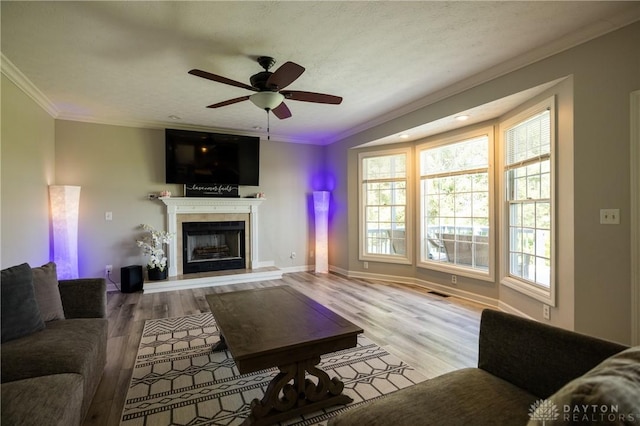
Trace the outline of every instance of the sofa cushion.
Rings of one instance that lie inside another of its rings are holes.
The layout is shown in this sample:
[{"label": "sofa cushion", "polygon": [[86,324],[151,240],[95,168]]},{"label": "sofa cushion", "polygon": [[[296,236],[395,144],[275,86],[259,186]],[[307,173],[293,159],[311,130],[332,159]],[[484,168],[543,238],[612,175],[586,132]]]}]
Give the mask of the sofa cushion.
[{"label": "sofa cushion", "polygon": [[[607,359],[582,376],[572,380],[547,399],[555,405],[557,415],[545,420],[547,425],[586,423],[603,415],[607,425],[626,425],[634,422],[631,418],[640,421],[637,417],[640,413],[640,345],[621,352]],[[541,424],[539,420],[541,416],[534,412],[531,416],[530,426]]]},{"label": "sofa cushion", "polygon": [[1,384],[1,424],[6,425],[37,426],[47,425],[58,426],[72,426],[81,424],[83,396],[83,378],[78,374],[56,374]]},{"label": "sofa cushion", "polygon": [[85,397],[83,408],[85,413],[101,378],[103,370],[106,363],[107,327],[107,319],[67,319],[62,321],[53,321],[48,323],[45,329],[38,333],[3,344],[0,354],[2,367],[1,372],[2,383],[30,378],[46,375],[65,373],[76,373],[81,375],[84,381],[83,386]]},{"label": "sofa cushion", "polygon": [[65,318],[57,277],[56,266],[55,262],[50,262],[42,266],[32,269],[33,275],[33,280],[35,296],[43,322],[66,319]]},{"label": "sofa cushion", "polygon": [[330,420],[329,426],[361,425],[374,426],[386,426],[390,424],[397,426],[437,426],[456,426],[463,425],[486,426],[527,424],[529,406],[536,400],[535,396],[515,386],[480,369],[468,368],[443,375],[395,392],[371,402],[367,402],[352,408],[346,407],[345,411]]},{"label": "sofa cushion", "polygon": [[0,283],[1,293],[1,342],[3,343],[29,335],[44,328],[44,326],[34,294],[33,275],[31,267],[26,263],[20,265],[8,268],[1,271]]}]

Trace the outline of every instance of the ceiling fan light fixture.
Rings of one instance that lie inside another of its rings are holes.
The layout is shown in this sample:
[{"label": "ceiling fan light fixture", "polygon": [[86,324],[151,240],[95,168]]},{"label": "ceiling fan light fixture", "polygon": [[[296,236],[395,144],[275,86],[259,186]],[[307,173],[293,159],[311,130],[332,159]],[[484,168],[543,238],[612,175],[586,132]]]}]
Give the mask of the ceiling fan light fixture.
[{"label": "ceiling fan light fixture", "polygon": [[265,91],[261,92],[257,92],[249,97],[250,101],[260,108],[266,110],[272,110],[278,106],[282,103],[284,99],[283,95],[277,92]]}]

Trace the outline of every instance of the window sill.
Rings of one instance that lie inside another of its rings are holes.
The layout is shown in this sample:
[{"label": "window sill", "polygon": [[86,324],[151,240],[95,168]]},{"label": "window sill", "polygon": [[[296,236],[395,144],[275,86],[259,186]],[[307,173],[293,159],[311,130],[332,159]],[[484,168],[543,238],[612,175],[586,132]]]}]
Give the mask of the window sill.
[{"label": "window sill", "polygon": [[413,263],[406,257],[397,256],[389,255],[362,255],[359,257],[359,261],[370,262],[388,263],[397,264],[410,265]]},{"label": "window sill", "polygon": [[554,307],[556,306],[554,293],[551,287],[547,290],[515,279],[511,277],[506,277],[501,280],[501,284],[527,296]]},{"label": "window sill", "polygon": [[462,266],[456,266],[439,262],[432,262],[424,261],[418,263],[417,266],[419,268],[433,270],[450,274],[459,276],[463,276],[484,281],[494,282],[494,276],[490,268],[485,272],[480,271],[472,268],[466,268]]}]

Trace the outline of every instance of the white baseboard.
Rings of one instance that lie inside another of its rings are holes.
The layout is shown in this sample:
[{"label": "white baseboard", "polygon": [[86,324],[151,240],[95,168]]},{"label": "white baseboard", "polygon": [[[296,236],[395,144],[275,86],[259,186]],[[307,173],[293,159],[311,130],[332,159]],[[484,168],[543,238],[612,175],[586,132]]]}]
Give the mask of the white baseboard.
[{"label": "white baseboard", "polygon": [[119,292],[121,287],[121,283],[117,283],[107,282],[107,292]]},{"label": "white baseboard", "polygon": [[255,262],[255,264],[251,267],[254,269],[264,268],[271,267],[275,267],[275,262],[273,261],[258,261],[260,262]]},{"label": "white baseboard", "polygon": [[300,266],[296,266],[280,268],[283,272],[284,273],[291,273],[302,272],[313,271],[314,269],[314,265],[304,265]]},{"label": "white baseboard", "polygon": [[501,301],[500,301],[498,306],[501,311],[519,316],[525,318],[534,320],[536,319],[518,309],[515,308],[508,304]]},{"label": "white baseboard", "polygon": [[415,284],[415,279],[411,277],[406,277],[390,275],[365,272],[353,271],[349,271],[346,275],[347,277],[352,278],[367,279],[384,281],[389,282],[394,282],[406,284]]},{"label": "white baseboard", "polygon": [[499,308],[499,302],[497,299],[484,296],[463,290],[420,279],[415,279],[415,284],[428,289],[436,291],[440,293],[488,306],[494,308]]},{"label": "white baseboard", "polygon": [[499,308],[499,301],[496,299],[480,295],[463,290],[458,289],[413,277],[407,277],[356,271],[348,271],[337,267],[331,266],[329,271],[351,278],[367,279],[398,283],[418,286],[444,294],[495,308]]}]

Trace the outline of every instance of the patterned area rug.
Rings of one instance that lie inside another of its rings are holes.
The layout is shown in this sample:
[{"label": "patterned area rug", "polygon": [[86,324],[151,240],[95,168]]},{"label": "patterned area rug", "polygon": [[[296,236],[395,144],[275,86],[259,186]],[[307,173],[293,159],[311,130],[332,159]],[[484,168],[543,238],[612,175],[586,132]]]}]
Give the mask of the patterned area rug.
[{"label": "patterned area rug", "polygon": [[[136,425],[154,426],[171,425],[239,425],[248,416],[251,402],[255,397],[261,399],[269,382],[279,371],[275,368],[244,375],[239,374],[229,351],[211,353],[211,346],[219,340],[219,332],[211,313],[190,316],[146,321],[122,415],[121,425],[131,426]],[[340,405],[288,420],[285,425],[308,425],[325,424],[329,418],[339,412],[425,380],[424,376],[360,334],[357,347],[325,355],[319,366],[332,377],[337,376],[345,383],[344,393],[355,400],[346,406]]]}]

